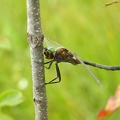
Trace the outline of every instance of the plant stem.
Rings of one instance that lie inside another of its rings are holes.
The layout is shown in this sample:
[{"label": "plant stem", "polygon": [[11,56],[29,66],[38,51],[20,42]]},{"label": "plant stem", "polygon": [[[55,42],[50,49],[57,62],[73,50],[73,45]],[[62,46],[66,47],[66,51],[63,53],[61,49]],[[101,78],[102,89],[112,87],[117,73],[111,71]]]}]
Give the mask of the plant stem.
[{"label": "plant stem", "polygon": [[48,120],[47,111],[47,102],[46,91],[45,86],[42,85],[45,83],[44,70],[44,64],[43,47],[43,41],[44,35],[43,37],[42,31],[40,19],[40,7],[39,0],[26,0],[27,4],[27,29],[28,41],[30,46],[31,64],[32,68],[32,72],[33,90],[33,96],[35,108],[35,120]]}]

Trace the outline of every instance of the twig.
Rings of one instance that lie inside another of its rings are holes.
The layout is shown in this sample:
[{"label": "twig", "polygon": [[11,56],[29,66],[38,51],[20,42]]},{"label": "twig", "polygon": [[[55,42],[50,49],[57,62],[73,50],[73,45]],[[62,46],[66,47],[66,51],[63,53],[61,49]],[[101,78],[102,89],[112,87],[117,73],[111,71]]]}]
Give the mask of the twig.
[{"label": "twig", "polygon": [[119,1],[115,0],[112,1],[108,3],[104,4],[104,7],[111,5],[115,3],[119,3]]},{"label": "twig", "polygon": [[91,62],[90,62],[83,60],[83,62],[87,65],[88,65],[102,69],[109,70],[109,71],[113,71],[120,70],[120,66],[111,66],[103,65]]},{"label": "twig", "polygon": [[[44,76],[44,65],[43,48],[43,36],[41,26],[40,17],[40,13],[39,0],[26,0],[27,4],[27,25],[28,41],[30,46],[31,64],[32,68],[32,72],[33,90],[33,96],[35,108],[35,119],[38,120],[48,120],[47,111],[47,100],[45,86],[42,85],[45,83]],[[35,62],[36,61],[38,62]]]}]

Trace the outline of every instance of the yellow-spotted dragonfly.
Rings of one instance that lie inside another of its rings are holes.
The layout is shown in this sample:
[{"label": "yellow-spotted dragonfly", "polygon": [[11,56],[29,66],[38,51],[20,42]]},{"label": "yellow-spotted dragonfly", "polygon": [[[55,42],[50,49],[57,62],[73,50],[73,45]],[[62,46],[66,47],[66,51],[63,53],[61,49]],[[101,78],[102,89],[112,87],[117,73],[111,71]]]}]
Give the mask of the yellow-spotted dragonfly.
[{"label": "yellow-spotted dragonfly", "polygon": [[[52,80],[47,83],[44,84],[50,84],[59,83],[61,80],[61,75],[60,70],[58,64],[59,63],[63,62],[67,62],[72,64],[75,65],[82,64],[85,68],[92,76],[99,85],[101,85],[100,81],[98,79],[95,75],[83,61],[80,57],[71,51],[67,49],[61,45],[51,40],[49,40],[45,38],[44,39],[44,43],[45,43],[47,47],[44,48],[44,52],[45,58],[50,60],[50,61],[43,63],[45,64],[49,64],[47,68],[45,65],[45,68],[50,69],[54,61],[56,67],[57,77],[56,77]],[[55,80],[58,79],[58,81]]]}]

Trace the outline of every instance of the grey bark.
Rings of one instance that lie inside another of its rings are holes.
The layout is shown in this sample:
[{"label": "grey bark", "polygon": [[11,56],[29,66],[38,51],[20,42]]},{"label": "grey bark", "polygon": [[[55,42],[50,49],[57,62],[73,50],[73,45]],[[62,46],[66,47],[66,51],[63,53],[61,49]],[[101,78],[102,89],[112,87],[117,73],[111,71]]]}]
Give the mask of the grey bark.
[{"label": "grey bark", "polygon": [[26,0],[27,4],[27,30],[28,40],[30,47],[31,62],[32,72],[33,90],[33,96],[35,108],[35,120],[48,120],[47,111],[47,101],[45,85],[44,87],[43,85],[45,81],[44,72],[44,64],[43,47],[43,37],[40,19],[40,7],[39,0]]}]

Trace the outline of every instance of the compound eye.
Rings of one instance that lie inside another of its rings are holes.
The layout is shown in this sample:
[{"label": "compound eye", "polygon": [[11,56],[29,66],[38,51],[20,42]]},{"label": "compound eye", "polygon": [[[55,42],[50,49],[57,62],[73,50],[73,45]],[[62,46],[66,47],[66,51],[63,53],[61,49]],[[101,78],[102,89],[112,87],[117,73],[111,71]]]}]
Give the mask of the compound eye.
[{"label": "compound eye", "polygon": [[47,59],[49,55],[49,53],[47,51],[44,51],[44,55],[45,55]]}]

